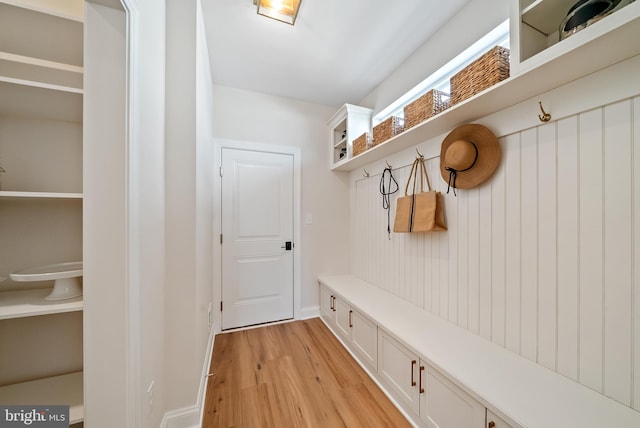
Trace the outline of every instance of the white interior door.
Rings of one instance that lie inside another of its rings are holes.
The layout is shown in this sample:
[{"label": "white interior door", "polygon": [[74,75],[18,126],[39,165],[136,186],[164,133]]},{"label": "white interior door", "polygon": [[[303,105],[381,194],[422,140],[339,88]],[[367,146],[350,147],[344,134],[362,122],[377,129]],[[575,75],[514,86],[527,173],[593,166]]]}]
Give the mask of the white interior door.
[{"label": "white interior door", "polygon": [[293,318],[294,303],[293,298],[293,232],[294,190],[293,155],[228,148],[222,148],[222,227],[222,329],[227,329]]}]

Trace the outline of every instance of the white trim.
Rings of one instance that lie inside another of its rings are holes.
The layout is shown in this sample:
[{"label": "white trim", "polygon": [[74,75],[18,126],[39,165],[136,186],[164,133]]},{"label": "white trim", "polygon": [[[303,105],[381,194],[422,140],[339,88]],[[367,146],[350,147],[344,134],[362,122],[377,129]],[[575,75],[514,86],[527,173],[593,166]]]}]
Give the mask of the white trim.
[{"label": "white trim", "polygon": [[318,306],[313,306],[309,307],[301,308],[300,315],[300,319],[303,320],[314,318],[316,318],[320,316],[320,307]]},{"label": "white trim", "polygon": [[[264,143],[215,138],[214,143],[214,170],[218,172],[221,165],[222,148],[227,148],[293,155],[294,166],[294,181],[293,185],[294,203],[293,223],[295,252],[294,257],[294,297],[293,308],[294,319],[301,319],[301,263],[302,257],[301,224],[301,149],[297,147],[274,145]],[[214,245],[214,269],[221,266],[221,246],[218,238],[222,232],[221,227],[221,189],[221,179],[220,174],[216,172],[214,176],[214,201],[218,201],[214,206],[214,218],[219,219],[214,224],[214,241],[218,244]],[[219,306],[222,290],[221,269],[218,269],[218,275],[214,276],[213,293],[214,308]],[[219,310],[215,310],[214,323],[221,327],[221,315]]]},{"label": "white trim", "polygon": [[168,412],[164,416],[160,424],[160,428],[197,428],[201,426],[199,422],[199,407],[195,406],[186,407]]},{"label": "white trim", "polygon": [[201,426],[204,414],[204,408],[206,400],[206,395],[210,370],[211,362],[213,353],[213,349],[215,345],[215,336],[216,334],[214,328],[211,327],[209,337],[207,350],[207,354],[205,361],[203,365],[200,385],[199,387],[198,400],[196,405],[199,410],[199,418],[200,422],[199,426]]},{"label": "white trim", "polygon": [[126,153],[125,163],[126,185],[125,189],[126,235],[125,275],[127,283],[125,332],[126,336],[126,354],[127,360],[126,385],[127,405],[125,419],[127,426],[133,428],[141,425],[141,399],[139,394],[140,384],[140,291],[139,227],[140,221],[138,199],[138,166],[140,161],[137,150],[139,146],[138,126],[139,122],[139,60],[138,49],[139,19],[139,6],[137,0],[121,0],[126,22],[126,39],[125,44],[126,54],[126,103],[125,107],[126,121],[125,147]]}]

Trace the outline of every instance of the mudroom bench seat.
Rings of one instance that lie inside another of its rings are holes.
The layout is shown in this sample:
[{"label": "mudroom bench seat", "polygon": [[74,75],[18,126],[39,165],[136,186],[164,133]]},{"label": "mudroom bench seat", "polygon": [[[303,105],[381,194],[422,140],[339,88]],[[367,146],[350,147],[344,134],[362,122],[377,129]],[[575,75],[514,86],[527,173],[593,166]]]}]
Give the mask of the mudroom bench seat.
[{"label": "mudroom bench seat", "polygon": [[468,428],[482,427],[497,428],[601,427],[640,428],[640,413],[443,319],[429,313],[388,292],[350,275],[319,276],[321,318],[384,391],[416,426]]}]

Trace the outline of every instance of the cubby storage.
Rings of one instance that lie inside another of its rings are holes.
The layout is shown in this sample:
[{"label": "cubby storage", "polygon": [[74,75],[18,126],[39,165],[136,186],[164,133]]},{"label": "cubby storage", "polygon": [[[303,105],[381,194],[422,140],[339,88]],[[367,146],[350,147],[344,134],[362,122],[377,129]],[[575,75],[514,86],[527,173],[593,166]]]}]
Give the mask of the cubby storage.
[{"label": "cubby storage", "polygon": [[[322,319],[394,402],[411,420],[415,426],[436,428],[545,428],[549,426],[578,426],[582,428],[597,428],[608,426],[630,428],[640,426],[640,413],[468,331],[421,309],[402,299],[351,275],[335,275],[319,277]],[[359,314],[372,323],[370,331],[377,331],[377,367],[370,366],[357,350],[353,331],[347,341],[338,326],[336,314],[341,307],[348,308],[351,314]]]},{"label": "cubby storage", "polygon": [[[548,5],[563,2],[552,0],[529,1],[511,0],[510,25],[510,77],[483,91],[414,126],[357,156],[332,163],[332,170],[352,171],[375,161],[387,158],[395,153],[451,131],[455,126],[490,115],[605,68],[640,54],[640,43],[636,42],[640,33],[640,1],[635,1],[566,39],[538,51],[521,56],[521,39],[526,39],[527,25],[520,22],[523,11],[527,15],[540,7],[543,12]],[[532,104],[533,117],[539,113],[537,104]],[[426,157],[439,155],[439,146],[437,153],[423,153]]]},{"label": "cubby storage", "polygon": [[371,118],[372,110],[370,109],[349,104],[344,104],[332,117],[328,123],[330,131],[330,162],[331,170],[353,158],[353,141],[364,133],[371,132]]},{"label": "cubby storage", "polygon": [[0,371],[0,401],[4,404],[70,404],[71,423],[81,422],[83,418],[82,332],[83,304],[81,297],[55,301],[45,301],[44,297],[49,293],[52,282],[13,282],[9,273],[30,267],[82,260],[82,190],[83,40],[83,2],[79,0],[0,0],[0,166],[4,172],[0,173],[0,276],[0,338],[7,353],[2,355],[3,367]]}]

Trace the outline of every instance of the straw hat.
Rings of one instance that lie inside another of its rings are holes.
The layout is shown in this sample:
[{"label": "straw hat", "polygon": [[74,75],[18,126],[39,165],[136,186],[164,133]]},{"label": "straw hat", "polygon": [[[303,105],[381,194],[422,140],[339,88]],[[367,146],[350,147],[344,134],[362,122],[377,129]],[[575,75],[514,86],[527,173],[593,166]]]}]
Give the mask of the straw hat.
[{"label": "straw hat", "polygon": [[441,145],[440,162],[440,168],[443,179],[454,189],[459,188],[465,189],[475,187],[489,178],[499,165],[501,154],[499,142],[491,130],[482,125],[476,124],[465,124],[456,128],[448,134]]}]

